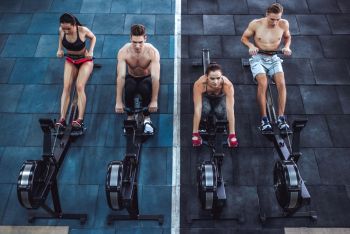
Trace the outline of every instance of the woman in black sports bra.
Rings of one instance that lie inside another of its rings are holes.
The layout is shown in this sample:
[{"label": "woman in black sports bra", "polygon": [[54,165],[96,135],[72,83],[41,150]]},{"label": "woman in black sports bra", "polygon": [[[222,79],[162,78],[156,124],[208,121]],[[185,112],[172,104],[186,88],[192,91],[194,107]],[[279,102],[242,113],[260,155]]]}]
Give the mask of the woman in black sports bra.
[{"label": "woman in black sports bra", "polygon": [[[71,123],[74,128],[81,128],[83,125],[83,120],[86,103],[85,86],[93,69],[93,52],[96,41],[95,35],[86,27],[82,26],[76,17],[65,12],[60,18],[59,39],[57,57],[62,58],[64,55],[63,46],[66,50],[66,60],[64,70],[64,85],[61,100],[60,120],[55,125],[59,127],[65,127],[67,123],[66,124],[65,118],[70,98],[70,92],[73,81],[73,79],[76,79],[76,85],[78,96],[78,104],[79,114],[78,118]],[[86,39],[90,39],[90,48],[86,50]]]},{"label": "woman in black sports bra", "polygon": [[200,120],[206,118],[210,113],[214,113],[217,119],[228,119],[229,133],[227,141],[229,147],[237,147],[238,143],[235,131],[234,102],[234,90],[233,85],[227,77],[223,76],[221,66],[216,63],[208,65],[205,75],[201,76],[194,84],[193,89],[194,113],[193,121],[192,144],[194,146],[199,146],[202,144],[202,140],[199,131]]}]

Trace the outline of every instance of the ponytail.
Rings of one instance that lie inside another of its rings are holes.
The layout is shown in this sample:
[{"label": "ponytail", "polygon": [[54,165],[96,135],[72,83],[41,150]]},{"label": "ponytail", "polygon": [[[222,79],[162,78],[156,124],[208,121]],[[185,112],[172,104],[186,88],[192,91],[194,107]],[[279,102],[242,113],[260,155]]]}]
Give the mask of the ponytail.
[{"label": "ponytail", "polygon": [[60,23],[69,23],[73,25],[82,26],[82,25],[76,17],[69,13],[65,13],[60,16]]}]

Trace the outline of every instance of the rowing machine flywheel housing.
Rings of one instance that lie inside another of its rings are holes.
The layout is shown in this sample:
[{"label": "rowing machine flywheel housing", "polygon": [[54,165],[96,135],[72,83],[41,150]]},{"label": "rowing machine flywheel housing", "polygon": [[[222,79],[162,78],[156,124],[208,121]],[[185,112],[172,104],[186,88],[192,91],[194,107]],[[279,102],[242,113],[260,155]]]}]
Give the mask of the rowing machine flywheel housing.
[{"label": "rowing machine flywheel housing", "polygon": [[123,163],[120,161],[113,161],[109,163],[107,171],[106,182],[106,187],[105,187],[108,205],[113,210],[118,210],[123,209],[121,193],[122,188],[123,168]]},{"label": "rowing machine flywheel housing", "polygon": [[291,160],[286,160],[282,161],[276,161],[274,168],[274,183],[275,193],[278,203],[287,214],[291,214],[300,208],[302,204],[301,187],[301,183],[302,183],[298,168],[296,164]]},{"label": "rowing machine flywheel housing", "polygon": [[217,170],[214,163],[210,161],[204,161],[198,168],[197,174],[198,184],[198,190],[201,203],[203,209],[208,210],[210,210],[214,208],[217,200]]},{"label": "rowing machine flywheel housing", "polygon": [[26,160],[23,164],[20,170],[17,185],[17,193],[18,199],[20,203],[24,208],[31,209],[35,209],[39,208],[41,204],[45,201],[47,195],[44,190],[45,188],[45,182],[49,172],[49,165],[45,162],[41,160]]}]

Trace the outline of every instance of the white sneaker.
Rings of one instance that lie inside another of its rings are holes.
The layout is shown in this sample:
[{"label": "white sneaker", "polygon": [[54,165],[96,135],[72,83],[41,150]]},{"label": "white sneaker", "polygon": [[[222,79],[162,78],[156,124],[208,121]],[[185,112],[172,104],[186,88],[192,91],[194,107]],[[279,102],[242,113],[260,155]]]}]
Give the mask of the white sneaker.
[{"label": "white sneaker", "polygon": [[153,134],[154,131],[151,120],[148,118],[149,119],[145,119],[144,122],[144,133],[151,134]]}]

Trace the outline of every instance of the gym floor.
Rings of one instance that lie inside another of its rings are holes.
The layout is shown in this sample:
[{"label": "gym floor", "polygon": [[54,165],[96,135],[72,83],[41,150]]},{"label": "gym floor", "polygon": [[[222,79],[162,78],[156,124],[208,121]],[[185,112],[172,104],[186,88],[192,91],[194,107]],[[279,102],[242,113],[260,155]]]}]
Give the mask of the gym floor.
[{"label": "gym floor", "polygon": [[[39,220],[35,225],[68,226],[71,234],[154,233],[170,233],[175,224],[171,224],[173,177],[173,128],[174,90],[175,7],[178,0],[130,0],[1,0],[0,7],[0,159],[0,225],[27,225],[27,211],[19,205],[16,192],[18,172],[23,162],[28,159],[40,159],[42,151],[42,134],[38,121],[41,117],[58,118],[63,74],[63,59],[56,59],[58,20],[62,12],[71,12],[97,35],[97,42],[94,55],[103,68],[95,69],[87,85],[86,134],[72,144],[59,174],[59,190],[63,210],[67,212],[86,212],[89,216],[87,224],[81,226],[78,221],[54,220]],[[269,0],[181,0],[181,101],[180,136],[181,142],[180,233],[284,233],[284,227],[350,227],[350,178],[349,174],[350,136],[350,50],[348,44],[350,37],[350,3],[346,0],[310,0],[278,1],[285,6],[284,18],[289,20],[292,36],[293,57],[284,59],[283,65],[285,72],[288,96],[286,112],[290,123],[299,116],[305,117],[309,120],[301,135],[302,155],[299,165],[300,172],[312,195],[312,208],[317,211],[318,219],[317,224],[303,219],[280,220],[261,225],[258,219],[259,204],[265,209],[278,209],[272,187],[272,172],[275,155],[271,144],[257,130],[259,119],[255,97],[256,89],[250,71],[241,65],[241,58],[248,58],[247,50],[240,42],[240,38],[249,21],[263,16],[266,6],[275,1]],[[149,40],[161,53],[161,84],[159,101],[160,111],[153,115],[153,121],[160,131],[143,146],[139,197],[141,213],[165,214],[165,223],[160,227],[157,222],[141,221],[117,222],[110,226],[106,225],[106,216],[111,212],[106,203],[104,187],[107,163],[113,160],[122,160],[125,144],[121,129],[123,116],[118,116],[114,113],[115,97],[115,58],[118,49],[129,40],[129,28],[132,23],[144,23],[148,31]],[[228,216],[243,212],[246,220],[242,225],[232,221],[201,221],[187,222],[187,216],[197,214],[200,209],[196,191],[196,166],[202,159],[191,146],[192,114],[192,84],[202,73],[202,67],[193,67],[191,63],[200,59],[202,47],[210,49],[212,60],[222,64],[226,75],[235,85],[235,110],[240,148],[231,151],[227,150],[223,168],[228,200],[224,213]]]}]

